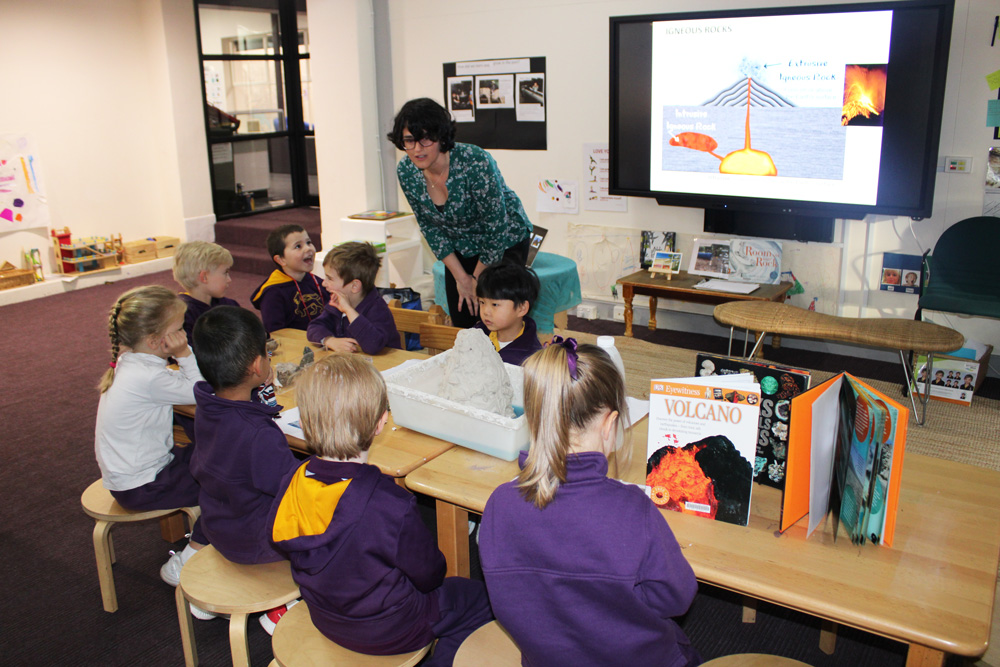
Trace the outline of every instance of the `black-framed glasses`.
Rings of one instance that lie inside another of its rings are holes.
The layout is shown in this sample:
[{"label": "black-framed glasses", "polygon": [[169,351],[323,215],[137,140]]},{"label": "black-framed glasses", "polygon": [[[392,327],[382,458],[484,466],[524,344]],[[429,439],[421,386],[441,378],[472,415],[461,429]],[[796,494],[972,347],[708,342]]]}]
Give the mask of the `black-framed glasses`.
[{"label": "black-framed glasses", "polygon": [[414,149],[417,143],[423,147],[428,147],[437,142],[436,140],[426,136],[417,141],[413,136],[404,136],[402,139],[402,143],[405,150]]}]

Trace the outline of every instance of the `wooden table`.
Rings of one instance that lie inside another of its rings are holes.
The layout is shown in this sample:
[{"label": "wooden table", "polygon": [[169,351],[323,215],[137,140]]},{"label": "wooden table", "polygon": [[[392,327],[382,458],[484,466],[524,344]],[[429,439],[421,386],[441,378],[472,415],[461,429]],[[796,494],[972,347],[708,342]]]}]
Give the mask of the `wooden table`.
[{"label": "wooden table", "polygon": [[632,336],[633,308],[632,302],[635,295],[649,295],[649,307],[650,313],[648,326],[650,330],[656,330],[656,308],[659,297],[697,303],[712,304],[743,300],[783,302],[787,292],[793,287],[792,283],[781,283],[774,285],[763,284],[750,294],[741,294],[697,289],[693,286],[706,278],[683,271],[675,274],[668,280],[664,274],[652,274],[648,271],[642,270],[618,279],[617,284],[621,285],[625,306],[625,336]]},{"label": "wooden table", "polygon": [[[663,511],[699,581],[909,644],[907,667],[942,666],[946,652],[976,657],[987,649],[1000,551],[1000,473],[919,455],[905,456],[894,548],[853,544],[842,536],[835,544],[830,524],[807,541],[804,526],[796,525],[778,537],[780,491],[754,484],[750,524],[744,527]],[[457,446],[406,476],[406,487],[437,499],[439,545],[448,560],[448,574],[469,576],[467,512],[481,513],[492,490],[517,475],[517,465]],[[643,481],[648,418],[632,428],[633,459],[622,479],[633,482]]]}]

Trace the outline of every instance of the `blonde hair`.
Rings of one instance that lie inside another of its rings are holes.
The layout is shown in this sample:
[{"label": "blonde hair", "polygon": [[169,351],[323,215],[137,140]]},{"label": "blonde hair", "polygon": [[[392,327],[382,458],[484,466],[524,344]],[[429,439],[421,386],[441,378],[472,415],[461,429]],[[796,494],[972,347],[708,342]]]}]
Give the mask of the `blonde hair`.
[{"label": "blonde hair", "polygon": [[120,296],[110,311],[108,326],[112,357],[111,366],[104,374],[98,386],[102,394],[112,386],[115,375],[115,367],[122,347],[133,348],[146,337],[164,333],[171,321],[186,310],[186,305],[173,291],[164,286],[153,285],[133,288]]},{"label": "blonde hair", "polygon": [[[620,435],[627,426],[627,412],[623,379],[607,353],[594,345],[580,345],[575,353],[577,378],[572,379],[567,356],[573,353],[561,344],[551,344],[524,361],[524,407],[529,429],[531,444],[526,463],[518,477],[518,484],[524,497],[538,507],[543,508],[553,499],[560,485],[566,481],[566,461],[571,445],[571,435],[594,427],[594,420],[605,410],[618,412],[618,429]],[[618,468],[617,452],[605,452]],[[628,456],[629,447],[622,447],[618,449]]]},{"label": "blonde hair", "polygon": [[295,381],[297,401],[300,411],[300,419],[307,449],[316,455],[343,460],[354,458],[371,446],[379,421],[388,409],[388,402],[385,383],[381,375],[370,361],[358,356],[333,354],[309,366],[299,373]]},{"label": "blonde hair", "polygon": [[233,263],[232,255],[228,250],[217,244],[204,241],[192,241],[181,244],[176,251],[173,268],[173,275],[176,282],[186,289],[192,289],[197,288],[199,275],[202,270],[210,271],[220,266],[232,267]]},{"label": "blonde hair", "polygon": [[345,285],[356,279],[360,281],[365,296],[373,289],[377,273],[381,265],[381,261],[373,245],[368,242],[352,242],[343,243],[332,248],[325,256],[323,262],[324,269],[334,269]]}]

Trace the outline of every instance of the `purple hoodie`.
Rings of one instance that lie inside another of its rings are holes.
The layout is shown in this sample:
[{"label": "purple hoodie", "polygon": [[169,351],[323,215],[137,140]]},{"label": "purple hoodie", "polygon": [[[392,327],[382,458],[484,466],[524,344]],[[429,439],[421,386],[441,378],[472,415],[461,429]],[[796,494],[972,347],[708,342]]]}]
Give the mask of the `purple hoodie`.
[{"label": "purple hoodie", "polygon": [[697,591],[697,582],[662,514],[638,487],[607,478],[608,462],[603,453],[589,452],[567,457],[566,482],[560,485],[552,501],[542,510],[523,498],[515,480],[499,486],[486,504],[480,529],[480,557],[494,614],[522,650],[522,665],[557,667],[561,665],[651,665],[674,667],[700,664],[700,658],[672,617],[686,613]]},{"label": "purple hoodie", "polygon": [[291,560],[292,574],[309,608],[314,625],[331,640],[351,650],[365,654],[388,655],[419,649],[434,640],[433,626],[440,617],[437,596],[432,594],[444,581],[446,564],[433,536],[417,513],[416,498],[370,464],[337,462],[312,457],[286,477],[269,516],[269,533],[275,546]]},{"label": "purple hoodie", "polygon": [[[505,363],[521,366],[526,358],[542,348],[537,336],[536,324],[532,318],[525,316],[523,319],[524,329],[518,337],[511,341],[498,352]],[[480,329],[489,336],[491,331],[480,321],[476,323],[474,328]]]},{"label": "purple hoodie", "polygon": [[194,326],[198,318],[203,314],[211,309],[221,305],[226,305],[239,307],[239,303],[232,299],[225,297],[218,298],[212,297],[208,305],[187,293],[181,293],[178,297],[187,304],[183,328],[186,333],[189,345],[193,346],[193,339],[192,335]]},{"label": "purple hoodie", "polygon": [[268,537],[267,524],[268,513],[283,477],[299,465],[288,446],[287,439],[274,420],[280,409],[255,401],[235,401],[217,397],[208,382],[198,382],[194,389],[196,402],[195,437],[197,444],[191,457],[190,470],[200,486],[199,502],[202,512],[199,524],[211,544],[230,561],[247,564],[274,562],[285,558],[274,550]]},{"label": "purple hoodie", "polygon": [[376,289],[372,289],[357,306],[358,316],[353,323],[349,322],[346,315],[339,310],[329,305],[325,306],[323,313],[309,324],[307,331],[308,341],[319,343],[325,338],[331,336],[342,338],[346,337],[355,339],[365,354],[375,354],[387,347],[400,349],[399,335],[391,311]]}]

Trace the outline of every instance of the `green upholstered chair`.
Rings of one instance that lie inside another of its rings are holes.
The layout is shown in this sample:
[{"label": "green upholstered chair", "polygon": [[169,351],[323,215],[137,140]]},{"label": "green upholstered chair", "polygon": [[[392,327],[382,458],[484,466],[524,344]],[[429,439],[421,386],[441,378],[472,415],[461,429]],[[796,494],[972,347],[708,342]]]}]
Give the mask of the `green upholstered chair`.
[{"label": "green upholstered chair", "polygon": [[997,254],[1000,243],[1000,217],[982,216],[965,219],[949,227],[938,240],[932,252],[925,252],[923,259],[923,279],[915,319],[922,320],[923,310],[929,310],[1000,319],[1000,259]]}]

